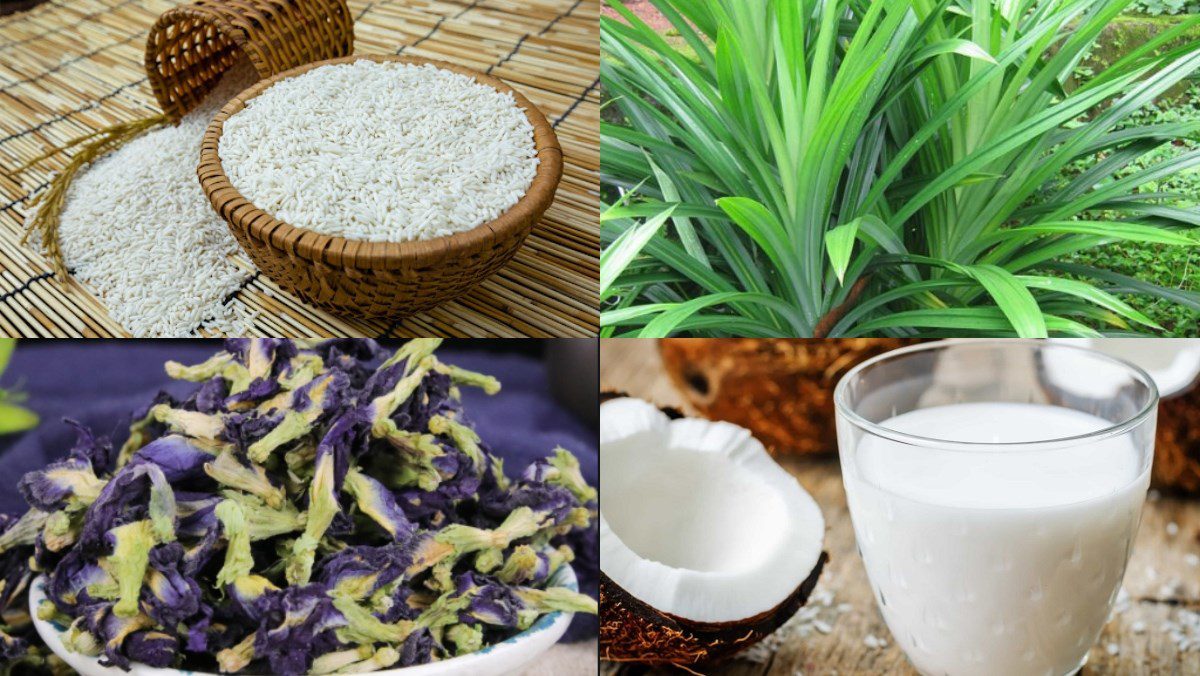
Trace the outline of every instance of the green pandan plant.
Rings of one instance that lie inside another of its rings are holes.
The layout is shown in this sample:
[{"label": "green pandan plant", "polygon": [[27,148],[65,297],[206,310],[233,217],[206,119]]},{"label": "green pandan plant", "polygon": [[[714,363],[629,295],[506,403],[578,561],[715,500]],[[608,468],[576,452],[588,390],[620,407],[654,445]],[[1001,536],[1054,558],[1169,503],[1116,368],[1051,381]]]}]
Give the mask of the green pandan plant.
[{"label": "green pandan plant", "polygon": [[[1200,164],[1200,151],[1179,152],[1130,174],[1123,169],[1164,144],[1200,134],[1197,121],[1138,126],[1130,116],[1200,69],[1200,42],[1181,42],[1200,17],[1163,32],[1068,93],[1063,85],[1106,26],[1131,0],[651,0],[679,33],[671,44],[616,1],[608,2],[621,18],[602,18],[602,82],[610,98],[601,131],[603,188],[601,283],[604,335],[858,336],[863,335],[1085,335],[1158,331],[1162,329],[1123,299],[1132,293],[1156,296],[1200,310],[1200,293],[1165,288],[1097,267],[1067,263],[1072,254],[1123,240],[1192,248],[1200,243],[1200,210],[1172,206],[1176,196],[1139,188]],[[1088,157],[1087,168],[1064,181],[1063,169]]]}]

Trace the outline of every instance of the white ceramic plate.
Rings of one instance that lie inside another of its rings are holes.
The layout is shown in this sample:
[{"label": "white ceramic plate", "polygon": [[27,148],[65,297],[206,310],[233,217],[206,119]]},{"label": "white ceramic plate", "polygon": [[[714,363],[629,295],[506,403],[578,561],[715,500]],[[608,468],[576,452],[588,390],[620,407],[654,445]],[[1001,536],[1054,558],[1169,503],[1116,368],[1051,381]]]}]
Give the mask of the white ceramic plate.
[{"label": "white ceramic plate", "polygon": [[[518,672],[555,644],[564,634],[574,613],[554,612],[542,617],[529,629],[501,643],[490,646],[478,652],[433,663],[373,672],[377,676],[496,676]],[[130,672],[114,667],[101,666],[98,659],[69,651],[63,645],[59,634],[67,629],[58,624],[37,619],[37,606],[46,598],[44,591],[45,577],[38,577],[31,586],[29,597],[35,627],[49,648],[83,676],[219,676],[200,672],[156,668],[134,663]],[[564,565],[549,582],[554,586],[563,586],[578,592],[577,576],[569,565]]]}]

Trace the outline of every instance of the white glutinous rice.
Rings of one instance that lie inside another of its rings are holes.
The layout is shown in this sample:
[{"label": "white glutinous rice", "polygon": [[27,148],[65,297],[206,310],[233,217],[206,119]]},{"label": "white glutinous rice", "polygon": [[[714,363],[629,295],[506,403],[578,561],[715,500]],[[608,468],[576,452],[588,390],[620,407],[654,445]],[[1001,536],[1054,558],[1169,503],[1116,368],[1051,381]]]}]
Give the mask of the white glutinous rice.
[{"label": "white glutinous rice", "polygon": [[278,82],[247,102],[246,108],[226,120],[218,149],[222,165],[233,186],[254,205],[286,223],[325,234],[359,240],[400,242],[433,238],[469,230],[495,218],[515,204],[528,189],[536,173],[537,161],[532,126],[510,92],[503,94],[464,75],[431,66],[358,60],[353,63],[323,66]]},{"label": "white glutinous rice", "polygon": [[76,277],[96,290],[115,321],[137,337],[183,337],[203,327],[233,335],[244,334],[252,318],[240,316],[225,300],[250,275],[228,259],[239,250],[234,239],[203,193],[196,174],[202,137],[209,121],[226,101],[258,79],[248,62],[241,62],[229,70],[211,94],[178,125],[154,130],[100,159],[78,176],[70,187],[59,228],[63,258]]}]

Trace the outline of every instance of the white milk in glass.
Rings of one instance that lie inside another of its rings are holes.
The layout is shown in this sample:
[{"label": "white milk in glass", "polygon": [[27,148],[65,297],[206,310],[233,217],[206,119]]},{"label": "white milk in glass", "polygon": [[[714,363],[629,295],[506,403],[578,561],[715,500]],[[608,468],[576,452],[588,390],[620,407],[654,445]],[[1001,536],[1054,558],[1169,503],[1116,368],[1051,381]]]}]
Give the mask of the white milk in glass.
[{"label": "white milk in glass", "polygon": [[[1149,480],[1149,471],[1127,434],[1061,449],[1038,451],[1036,444],[1015,450],[994,446],[964,452],[919,448],[867,434],[859,440],[852,464],[842,468],[858,544],[883,615],[893,635],[919,670],[929,675],[1062,675],[1074,672],[1098,638],[1120,586]],[[1110,422],[1080,411],[1047,405],[1014,403],[962,403],[915,410],[879,423],[883,427],[915,436],[978,443],[1016,443],[1088,434],[1111,426]]]}]

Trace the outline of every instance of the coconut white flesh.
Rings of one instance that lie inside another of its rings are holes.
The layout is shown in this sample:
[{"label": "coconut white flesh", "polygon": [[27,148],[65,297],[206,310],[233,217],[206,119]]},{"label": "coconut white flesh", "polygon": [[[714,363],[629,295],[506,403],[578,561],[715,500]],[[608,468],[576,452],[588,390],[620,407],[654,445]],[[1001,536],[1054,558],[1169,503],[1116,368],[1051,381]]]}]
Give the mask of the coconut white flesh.
[{"label": "coconut white flesh", "polygon": [[[1055,339],[1061,342],[1088,348],[1131,362],[1146,371],[1155,382],[1161,397],[1166,398],[1185,391],[1195,384],[1200,373],[1200,339],[1102,338],[1098,339]],[[1083,366],[1083,362],[1095,363],[1080,355],[1079,365],[1072,364],[1068,358],[1050,362],[1051,372],[1060,371],[1064,379],[1073,383],[1071,389],[1088,394],[1113,394],[1104,390],[1105,385],[1112,385],[1112,381],[1097,377],[1090,377],[1091,371]]]},{"label": "coconut white flesh", "polygon": [[784,601],[813,571],[822,550],[825,523],[816,503],[794,478],[777,465],[748,430],[728,423],[694,419],[671,420],[648,402],[625,397],[601,404],[600,434],[602,475],[600,516],[601,570],[634,597],[659,611],[699,622],[734,622],[768,611]]}]

